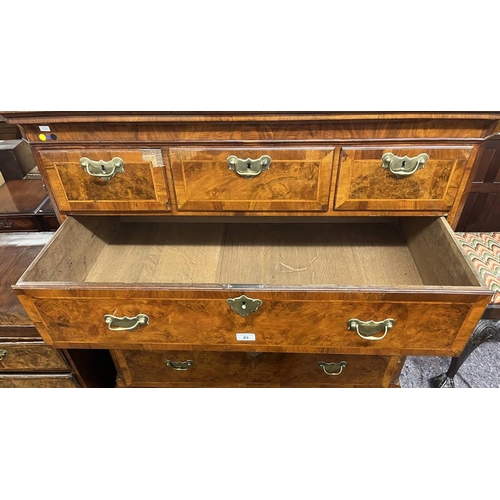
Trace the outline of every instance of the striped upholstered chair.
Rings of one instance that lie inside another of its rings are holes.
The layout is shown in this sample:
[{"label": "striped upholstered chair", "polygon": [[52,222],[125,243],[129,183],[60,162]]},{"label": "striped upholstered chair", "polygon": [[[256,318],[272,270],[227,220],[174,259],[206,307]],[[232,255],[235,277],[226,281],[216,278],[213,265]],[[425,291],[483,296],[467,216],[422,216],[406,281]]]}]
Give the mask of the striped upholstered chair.
[{"label": "striped upholstered chair", "polygon": [[457,238],[485,284],[494,292],[492,299],[462,353],[459,357],[452,358],[448,371],[431,379],[431,387],[454,387],[454,378],[461,366],[469,356],[479,345],[492,340],[500,341],[500,232],[469,232],[467,233],[456,233]]}]

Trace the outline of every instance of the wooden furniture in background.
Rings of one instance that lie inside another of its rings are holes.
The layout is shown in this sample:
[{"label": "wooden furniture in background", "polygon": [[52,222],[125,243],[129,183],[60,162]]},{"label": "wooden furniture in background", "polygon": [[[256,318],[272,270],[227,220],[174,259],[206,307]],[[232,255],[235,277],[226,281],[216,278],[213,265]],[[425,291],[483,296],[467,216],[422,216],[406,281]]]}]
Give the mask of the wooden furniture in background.
[{"label": "wooden furniture in background", "polygon": [[31,233],[0,233],[0,387],[78,387],[78,381],[72,372],[70,366],[62,353],[58,350],[45,344],[30,320],[11,288],[26,268],[52,237],[52,233],[38,232]]},{"label": "wooden furniture in background", "polygon": [[486,138],[498,131],[500,115],[489,113],[98,113],[67,113],[7,113],[6,119],[21,126],[25,138],[30,142],[62,227],[15,285],[16,293],[46,343],[69,352],[109,349],[118,371],[117,387],[262,386],[395,387],[406,355],[459,355],[491,297],[464,255],[453,234],[471,184],[475,161]]},{"label": "wooden furniture in background", "polygon": [[38,215],[39,211],[48,200],[48,196],[41,179],[23,179],[7,181],[0,188],[0,232],[33,231],[42,231],[46,229],[44,226],[43,221]]},{"label": "wooden furniture in background", "polygon": [[4,121],[0,121],[0,140],[4,141],[7,140],[12,140],[21,139],[22,135],[20,130],[18,126],[14,124],[7,123]]},{"label": "wooden furniture in background", "polygon": [[51,239],[54,233],[46,232],[12,232],[0,234],[0,387],[109,387],[114,385],[115,371],[108,352],[100,350],[74,350],[70,352],[47,345],[40,336],[15,294],[12,287],[37,255]]},{"label": "wooden furniture in background", "polygon": [[25,140],[0,140],[0,171],[3,177],[6,181],[23,179],[26,175],[36,167],[35,161],[29,145]]}]

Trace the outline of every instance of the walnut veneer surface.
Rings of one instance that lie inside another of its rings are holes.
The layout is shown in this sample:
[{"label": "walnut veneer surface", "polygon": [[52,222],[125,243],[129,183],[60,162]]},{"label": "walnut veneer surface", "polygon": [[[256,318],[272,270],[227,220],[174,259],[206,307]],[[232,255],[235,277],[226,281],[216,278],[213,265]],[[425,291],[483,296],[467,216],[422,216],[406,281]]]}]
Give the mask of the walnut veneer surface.
[{"label": "walnut veneer surface", "polygon": [[[452,230],[462,210],[485,139],[498,132],[500,115],[490,113],[39,113],[3,113],[8,121],[19,124],[31,144],[56,212],[64,222],[56,235],[15,286],[16,293],[47,344],[66,349],[110,349],[118,372],[117,387],[262,387],[352,387],[395,386],[405,355],[455,355],[461,352],[491,296],[460,249]],[[370,323],[394,322],[371,336]],[[233,299],[243,300],[242,315],[229,305]],[[350,322],[353,318],[363,323],[357,332]],[[260,305],[247,314],[247,302]],[[396,157],[391,166],[382,158]]]}]

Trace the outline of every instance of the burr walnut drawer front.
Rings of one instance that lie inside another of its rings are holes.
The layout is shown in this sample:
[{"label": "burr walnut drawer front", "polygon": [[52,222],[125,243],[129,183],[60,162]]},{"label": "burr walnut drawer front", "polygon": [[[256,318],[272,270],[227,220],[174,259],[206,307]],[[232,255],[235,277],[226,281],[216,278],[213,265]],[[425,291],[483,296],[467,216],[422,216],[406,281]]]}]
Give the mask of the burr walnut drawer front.
[{"label": "burr walnut drawer front", "polygon": [[39,154],[50,188],[54,194],[59,210],[63,212],[96,212],[100,211],[112,213],[159,212],[167,212],[169,206],[163,157],[160,149],[83,149],[45,150],[41,149]]},{"label": "burr walnut drawer front", "polygon": [[336,198],[334,206],[336,210],[399,211],[440,211],[444,214],[451,209],[459,193],[470,163],[473,147],[439,146],[441,147],[420,145],[416,147],[345,147],[341,149]]},{"label": "burr walnut drawer front", "polygon": [[[460,352],[468,338],[477,300],[475,296],[447,294],[431,295],[377,292],[350,293],[347,289],[342,292],[243,292],[174,292],[150,290],[139,293],[126,292],[127,299],[113,298],[104,294],[79,292],[77,296],[62,291],[49,298],[30,296],[28,305],[24,302],[45,341],[58,347],[72,347],[133,348],[138,345],[153,346],[164,349],[198,349],[252,351],[379,353],[388,354],[425,352],[431,350],[447,355]],[[238,296],[241,305],[252,309],[254,302],[262,302],[258,310],[244,318],[227,303]]]},{"label": "burr walnut drawer front", "polygon": [[79,387],[74,377],[70,374],[31,375],[17,374],[0,374],[0,388],[75,388]]},{"label": "burr walnut drawer front", "polygon": [[151,345],[158,349],[369,353],[388,355],[431,352],[450,356],[460,352],[490,299],[492,291],[480,283],[444,218],[403,218],[377,223],[262,224],[133,222],[112,217],[68,217],[56,234],[14,287],[30,318],[46,342],[61,347],[133,348],[138,345]]},{"label": "burr walnut drawer front", "polygon": [[15,343],[0,343],[0,372],[18,372],[61,371],[68,371],[68,365],[60,353],[54,348],[41,343],[29,342],[17,342]]},{"label": "burr walnut drawer front", "polygon": [[128,387],[240,387],[274,386],[279,387],[386,387],[390,385],[392,373],[398,357],[338,355],[226,352],[150,351],[121,350],[112,352],[120,377],[119,386]]},{"label": "burr walnut drawer front", "polygon": [[271,211],[275,212],[290,211],[328,211],[330,193],[334,150],[332,148],[300,149],[218,149],[172,148],[169,152],[177,210],[198,212],[237,211]]}]

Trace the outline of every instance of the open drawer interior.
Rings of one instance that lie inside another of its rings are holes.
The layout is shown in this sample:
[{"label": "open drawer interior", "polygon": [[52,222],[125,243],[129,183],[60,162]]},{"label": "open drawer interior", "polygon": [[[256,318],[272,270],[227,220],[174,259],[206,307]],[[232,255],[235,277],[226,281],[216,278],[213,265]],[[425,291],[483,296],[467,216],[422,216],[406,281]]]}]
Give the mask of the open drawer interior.
[{"label": "open drawer interior", "polygon": [[161,219],[157,222],[109,217],[68,217],[54,237],[20,279],[18,284],[37,283],[57,286],[62,283],[135,284],[162,284],[166,286],[227,285],[247,285],[297,287],[429,287],[483,287],[456,240],[450,227],[444,218],[398,218],[382,222],[308,223],[245,222],[203,223],[194,222],[172,223]]}]

